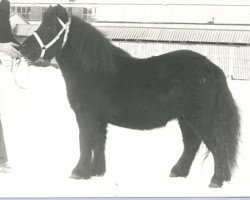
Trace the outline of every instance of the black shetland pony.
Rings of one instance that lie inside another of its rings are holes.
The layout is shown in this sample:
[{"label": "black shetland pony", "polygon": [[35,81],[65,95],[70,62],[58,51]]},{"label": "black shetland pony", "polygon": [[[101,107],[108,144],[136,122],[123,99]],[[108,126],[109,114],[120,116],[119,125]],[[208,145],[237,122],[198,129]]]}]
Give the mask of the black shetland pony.
[{"label": "black shetland pony", "polygon": [[[10,4],[8,0],[1,0],[0,3],[0,43],[13,42],[18,44],[18,43],[13,36],[11,29],[9,18],[10,12]],[[7,158],[6,148],[5,145],[3,133],[1,121],[0,122],[0,166],[4,167],[8,159]],[[1,56],[0,58],[0,68],[2,64],[1,60]]]},{"label": "black shetland pony", "polygon": [[[202,141],[214,157],[214,174],[211,180],[210,187],[221,187],[224,181],[230,181],[232,171],[236,165],[236,161],[239,133],[239,117],[237,108],[228,87],[225,76],[220,68],[198,53],[186,50],[177,51],[158,56],[145,59],[137,59],[115,46],[91,25],[74,16],[70,17],[62,6],[58,5],[48,9],[45,13],[41,24],[35,34],[31,36],[22,44],[21,51],[23,55],[32,61],[36,61],[42,54],[43,60],[50,60],[55,57],[65,79],[68,98],[71,106],[75,113],[80,132],[80,159],[72,173],[72,177],[78,179],[82,178],[87,179],[93,176],[102,176],[105,172],[105,145],[108,123],[132,129],[147,130],[165,126],[169,120],[178,119],[183,136],[184,148],[183,154],[171,171],[171,177],[186,177],[189,173],[190,167]],[[46,44],[51,44],[48,48]]]}]

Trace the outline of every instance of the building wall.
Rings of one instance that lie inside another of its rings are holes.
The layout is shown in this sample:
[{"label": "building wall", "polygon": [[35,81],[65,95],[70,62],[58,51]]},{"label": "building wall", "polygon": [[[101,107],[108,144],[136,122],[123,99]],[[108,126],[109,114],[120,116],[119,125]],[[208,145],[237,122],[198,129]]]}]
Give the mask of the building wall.
[{"label": "building wall", "polygon": [[[47,7],[35,6],[30,6],[31,10],[29,14],[29,18],[28,19],[26,18],[26,14],[24,17],[28,20],[33,21],[41,21],[42,19],[42,15],[44,11],[43,9]],[[70,7],[72,11],[72,14],[81,18],[83,18],[83,7]],[[17,7],[12,5],[12,12],[17,12]],[[90,22],[95,20],[95,15],[94,13],[94,17],[88,17],[87,20],[88,18]],[[68,9],[68,7],[65,8]],[[20,5],[19,7],[21,7]],[[25,7],[27,7],[26,5]]]},{"label": "building wall", "polygon": [[31,7],[31,12],[29,21],[30,20],[41,20],[42,18],[42,8],[40,7]]},{"label": "building wall", "polygon": [[[139,5],[109,5],[101,4],[91,5],[87,5],[82,4],[81,6],[74,5],[72,8],[72,13],[81,17],[82,17],[82,11],[83,7],[90,9],[95,8],[96,12],[93,17],[94,17],[94,21],[106,21],[141,22],[170,22],[193,23],[207,23],[213,21],[216,23],[223,23],[246,24],[250,24],[250,5],[242,6],[225,6],[217,5],[219,6],[211,5],[175,5],[171,4]],[[31,20],[41,20],[42,11],[40,6],[31,5],[31,11],[30,15]],[[16,5],[12,4],[12,8]],[[50,6],[47,4],[43,6]]]},{"label": "building wall", "polygon": [[97,12],[96,21],[122,21],[145,22],[169,22],[192,23],[207,23],[213,21],[216,23],[221,23],[244,24],[250,24],[250,6],[213,6],[181,5],[101,5],[97,7]]},{"label": "building wall", "polygon": [[83,17],[83,12],[81,7],[75,7],[73,8],[72,9],[72,14],[81,18]]}]

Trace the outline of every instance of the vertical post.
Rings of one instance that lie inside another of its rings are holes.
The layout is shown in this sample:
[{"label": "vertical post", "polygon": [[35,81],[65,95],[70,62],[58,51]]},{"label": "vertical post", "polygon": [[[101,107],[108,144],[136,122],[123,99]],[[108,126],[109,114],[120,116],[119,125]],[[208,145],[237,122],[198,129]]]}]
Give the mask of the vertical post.
[{"label": "vertical post", "polygon": [[235,47],[231,46],[229,48],[229,71],[227,77],[227,78],[232,79],[233,79],[233,74],[234,76],[233,72],[234,74],[234,56],[235,58],[234,52],[234,48]]}]

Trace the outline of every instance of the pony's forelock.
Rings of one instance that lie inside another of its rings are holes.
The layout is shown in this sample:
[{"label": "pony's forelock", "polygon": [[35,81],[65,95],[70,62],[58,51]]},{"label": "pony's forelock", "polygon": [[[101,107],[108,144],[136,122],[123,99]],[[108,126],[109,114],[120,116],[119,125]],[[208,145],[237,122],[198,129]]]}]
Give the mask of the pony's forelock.
[{"label": "pony's forelock", "polygon": [[56,17],[60,18],[65,24],[67,22],[69,17],[67,13],[66,9],[58,4],[57,6],[53,6],[52,8],[52,6],[48,7],[46,11],[43,15],[43,18],[42,23],[45,20],[50,20],[58,18]]}]

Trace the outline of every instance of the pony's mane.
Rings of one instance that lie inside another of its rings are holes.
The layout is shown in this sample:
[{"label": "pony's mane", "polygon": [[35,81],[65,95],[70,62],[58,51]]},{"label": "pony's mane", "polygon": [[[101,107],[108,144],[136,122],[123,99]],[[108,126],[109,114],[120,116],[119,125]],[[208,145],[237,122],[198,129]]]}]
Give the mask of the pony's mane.
[{"label": "pony's mane", "polygon": [[83,20],[75,16],[71,16],[71,22],[68,41],[65,46],[65,50],[67,45],[72,52],[73,56],[72,62],[76,62],[81,65],[81,69],[88,70],[101,70],[110,72],[114,72],[116,68],[116,61],[115,57],[119,56],[124,57],[131,57],[128,53],[112,44],[109,39],[105,38],[105,36],[98,30],[94,27]]}]

